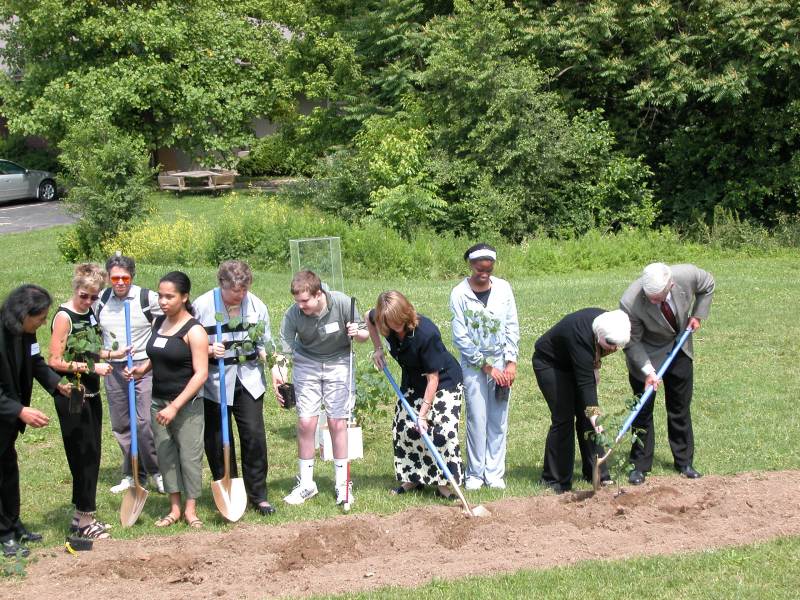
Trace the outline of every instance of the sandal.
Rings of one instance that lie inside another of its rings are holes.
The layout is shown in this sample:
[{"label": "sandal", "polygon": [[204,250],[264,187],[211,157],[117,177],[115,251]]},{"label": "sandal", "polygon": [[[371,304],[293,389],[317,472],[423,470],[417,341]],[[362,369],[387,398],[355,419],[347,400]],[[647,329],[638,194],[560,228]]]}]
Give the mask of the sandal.
[{"label": "sandal", "polygon": [[414,484],[410,487],[406,488],[403,484],[397,487],[390,490],[390,494],[395,495],[400,495],[417,489],[422,486],[419,484]]},{"label": "sandal", "polygon": [[168,527],[174,525],[177,521],[179,517],[175,517],[170,513],[163,517],[162,517],[155,522],[155,527],[162,528]]},{"label": "sandal", "polygon": [[80,538],[96,540],[110,538],[110,535],[103,525],[103,524],[95,520],[84,527],[77,527],[74,533],[75,536]]},{"label": "sandal", "polygon": [[198,529],[203,528],[204,524],[203,523],[199,518],[195,517],[193,519],[189,520],[190,519],[185,519],[189,527],[194,529]]}]

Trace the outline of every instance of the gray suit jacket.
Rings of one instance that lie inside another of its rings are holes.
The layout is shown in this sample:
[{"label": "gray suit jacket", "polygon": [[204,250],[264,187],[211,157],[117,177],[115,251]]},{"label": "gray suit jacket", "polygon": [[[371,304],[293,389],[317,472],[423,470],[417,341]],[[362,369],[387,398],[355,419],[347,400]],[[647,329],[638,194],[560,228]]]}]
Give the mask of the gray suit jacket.
[{"label": "gray suit jacket", "polygon": [[[703,320],[708,316],[712,300],[715,283],[711,274],[691,264],[681,264],[671,266],[674,285],[671,291],[673,302],[676,308],[675,316],[680,330],[675,332],[661,312],[659,305],[651,303],[643,293],[641,277],[632,283],[623,295],[619,307],[629,315],[631,323],[631,340],[624,350],[629,371],[636,378],[643,381],[645,377],[643,369],[649,360],[657,371],[671,352],[677,337],[686,329],[690,316]],[[690,336],[682,349],[691,359],[693,355],[692,336]]]}]

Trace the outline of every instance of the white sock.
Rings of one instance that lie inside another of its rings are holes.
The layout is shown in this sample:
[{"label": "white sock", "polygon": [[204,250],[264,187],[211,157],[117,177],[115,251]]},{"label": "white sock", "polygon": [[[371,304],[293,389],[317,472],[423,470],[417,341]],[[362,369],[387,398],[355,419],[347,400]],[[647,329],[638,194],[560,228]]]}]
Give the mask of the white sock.
[{"label": "white sock", "polygon": [[347,480],[347,469],[348,459],[334,459],[335,483],[336,487],[340,487],[345,485]]},{"label": "white sock", "polygon": [[313,484],[314,464],[314,458],[310,459],[299,459],[299,467],[300,483],[305,487],[309,487]]}]

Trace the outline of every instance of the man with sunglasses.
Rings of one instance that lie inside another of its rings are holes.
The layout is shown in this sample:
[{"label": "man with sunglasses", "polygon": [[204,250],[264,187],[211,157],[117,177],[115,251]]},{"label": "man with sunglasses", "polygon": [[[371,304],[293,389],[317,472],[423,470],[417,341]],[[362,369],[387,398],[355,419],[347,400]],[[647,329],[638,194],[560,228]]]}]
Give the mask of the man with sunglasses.
[{"label": "man with sunglasses", "polygon": [[[135,260],[117,253],[107,260],[106,269],[111,286],[102,292],[94,308],[104,339],[104,348],[110,349],[115,341],[125,347],[126,336],[124,314],[124,302],[128,300],[130,307],[132,355],[134,367],[148,359],[145,349],[152,332],[151,323],[154,317],[162,314],[158,301],[158,294],[134,284]],[[122,452],[122,481],[109,489],[114,494],[123,493],[133,484],[130,453],[131,437],[128,398],[128,382],[122,372],[128,358],[109,359],[117,367],[104,379],[113,434]],[[163,483],[158,464],[151,426],[150,413],[152,382],[152,371],[136,381],[137,425],[140,481],[147,481],[147,473],[151,476],[159,492],[163,493]]]}]

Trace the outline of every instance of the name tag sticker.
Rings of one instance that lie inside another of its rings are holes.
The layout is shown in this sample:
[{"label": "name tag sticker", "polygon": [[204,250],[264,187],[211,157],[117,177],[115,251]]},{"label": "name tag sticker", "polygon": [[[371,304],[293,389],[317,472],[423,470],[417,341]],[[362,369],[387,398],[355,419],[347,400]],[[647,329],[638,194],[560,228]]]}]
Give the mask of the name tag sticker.
[{"label": "name tag sticker", "polygon": [[90,315],[90,325],[95,326],[97,325],[97,321],[94,315]]},{"label": "name tag sticker", "polygon": [[167,338],[162,337],[158,337],[153,341],[153,346],[157,348],[165,348],[167,342]]},{"label": "name tag sticker", "polygon": [[33,356],[40,354],[40,347],[38,343],[32,343],[30,349],[30,355]]},{"label": "name tag sticker", "polygon": [[332,322],[327,324],[326,324],[324,328],[326,334],[331,334],[336,332],[340,330],[339,323],[337,322]]}]

